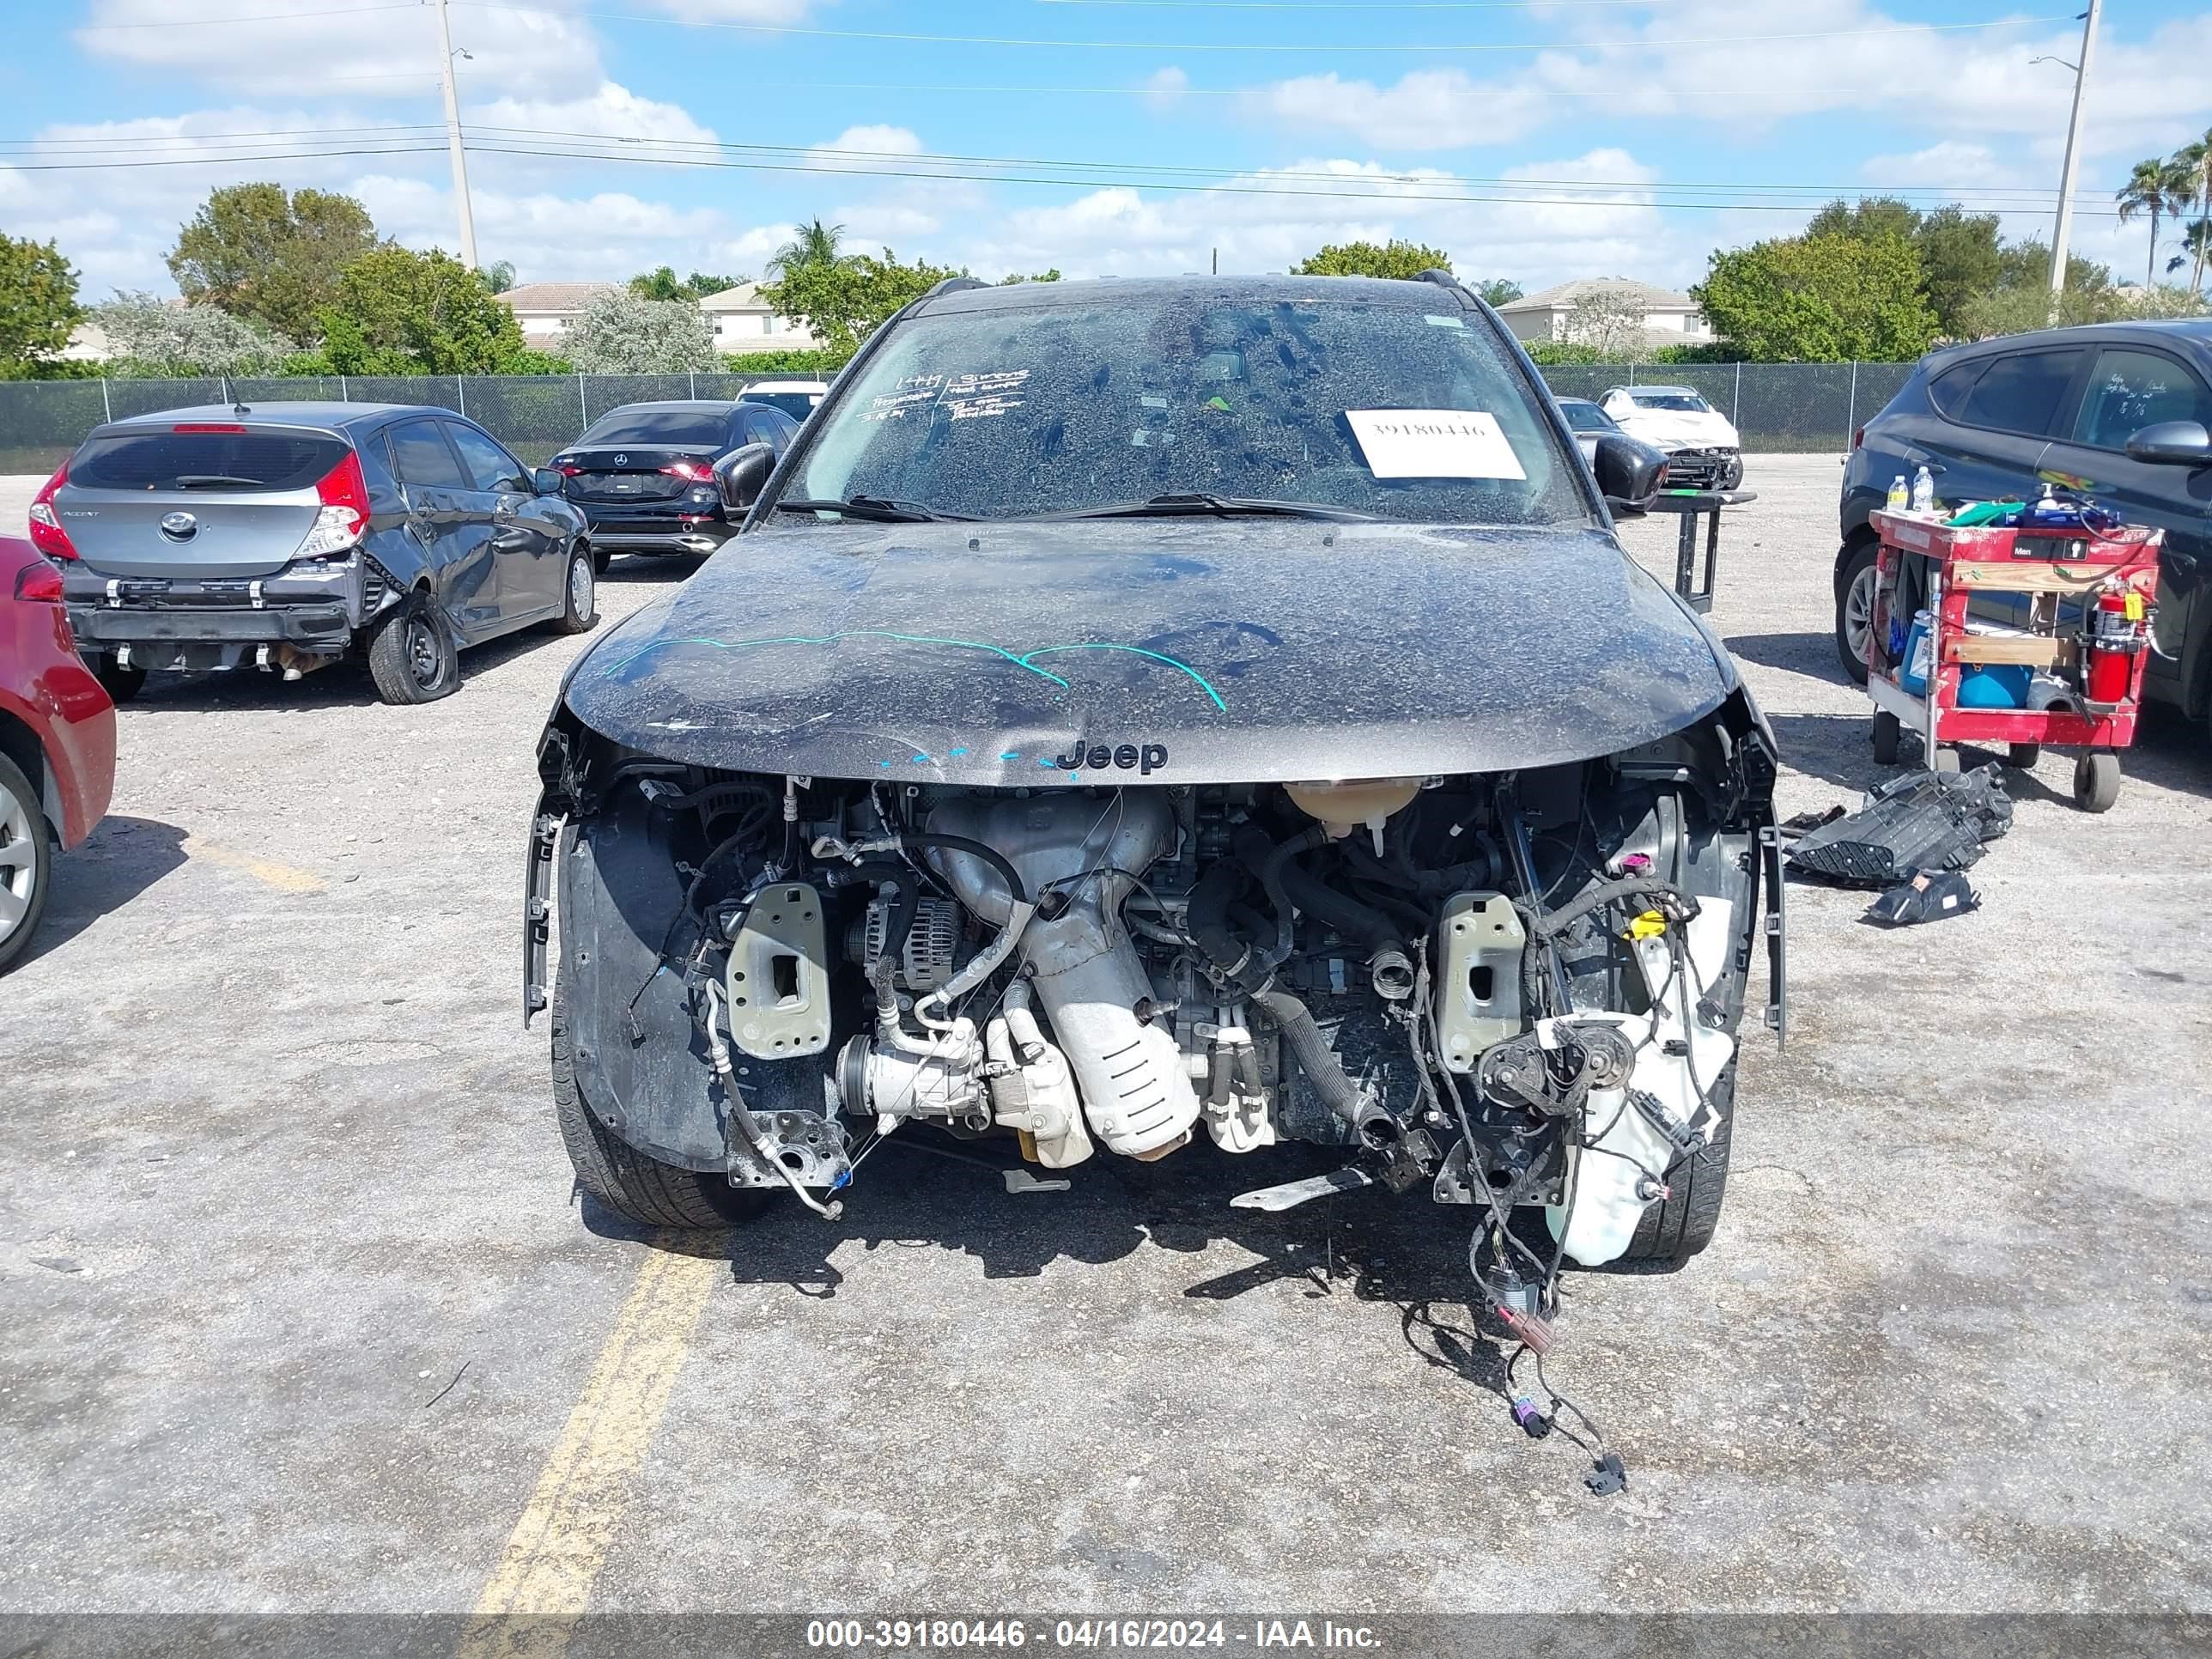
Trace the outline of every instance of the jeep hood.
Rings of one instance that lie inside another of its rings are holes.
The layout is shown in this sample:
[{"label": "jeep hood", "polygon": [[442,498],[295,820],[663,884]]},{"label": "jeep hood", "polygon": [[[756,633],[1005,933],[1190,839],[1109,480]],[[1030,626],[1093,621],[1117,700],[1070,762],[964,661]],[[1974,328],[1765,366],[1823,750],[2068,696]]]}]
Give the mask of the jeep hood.
[{"label": "jeep hood", "polygon": [[1198,519],[894,526],[773,524],[734,538],[682,586],[607,633],[574,668],[563,695],[577,719],[629,750],[718,769],[1011,786],[1054,781],[1259,781],[1500,770],[1597,757],[1666,736],[1716,708],[1737,685],[1733,663],[1705,625],[1595,527],[1527,531]]}]

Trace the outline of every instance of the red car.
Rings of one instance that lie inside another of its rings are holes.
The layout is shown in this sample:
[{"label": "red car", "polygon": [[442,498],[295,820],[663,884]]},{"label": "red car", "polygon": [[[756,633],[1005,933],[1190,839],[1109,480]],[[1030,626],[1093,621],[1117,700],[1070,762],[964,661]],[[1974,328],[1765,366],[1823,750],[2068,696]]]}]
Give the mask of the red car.
[{"label": "red car", "polygon": [[116,750],[115,714],[111,698],[77,654],[64,611],[61,574],[31,542],[0,535],[0,972],[4,972],[27,946],[44,907],[51,881],[54,844],[73,848],[86,840],[107,809],[112,784]]}]

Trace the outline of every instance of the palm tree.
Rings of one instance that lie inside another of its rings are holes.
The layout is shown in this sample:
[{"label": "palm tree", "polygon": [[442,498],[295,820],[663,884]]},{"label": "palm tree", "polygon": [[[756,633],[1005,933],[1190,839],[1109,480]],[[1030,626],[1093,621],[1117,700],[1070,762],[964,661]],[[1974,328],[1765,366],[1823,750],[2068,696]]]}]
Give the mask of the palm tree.
[{"label": "palm tree", "polygon": [[514,287],[515,283],[515,270],[511,261],[501,260],[482,270],[482,274],[490,292],[495,295],[504,293]]},{"label": "palm tree", "polygon": [[2172,159],[2152,158],[2136,163],[2126,184],[2117,194],[2119,220],[2124,224],[2141,214],[2148,216],[2150,229],[2150,249],[2147,264],[2147,287],[2156,284],[2156,255],[2161,218],[2184,214],[2194,192],[2194,178],[2186,167]]},{"label": "palm tree", "polygon": [[[2169,272],[2179,271],[2185,264],[2194,262],[2199,282],[2207,262],[2212,260],[2212,216],[2198,219],[2189,224],[2182,239],[2183,252],[2169,260],[2166,268]],[[2192,295],[2198,291],[2192,285]]]},{"label": "palm tree", "polygon": [[773,275],[787,277],[797,270],[817,265],[834,265],[842,262],[841,246],[845,227],[839,225],[826,225],[817,218],[799,229],[796,237],[776,250],[765,268]]},{"label": "palm tree", "polygon": [[[2212,219],[2212,130],[2202,140],[2184,147],[2172,158],[2174,167],[2187,176],[2187,198],[2199,204],[2203,216]],[[2191,290],[2193,295],[2201,293],[2207,253],[2203,240],[2200,237],[2195,246]]]}]

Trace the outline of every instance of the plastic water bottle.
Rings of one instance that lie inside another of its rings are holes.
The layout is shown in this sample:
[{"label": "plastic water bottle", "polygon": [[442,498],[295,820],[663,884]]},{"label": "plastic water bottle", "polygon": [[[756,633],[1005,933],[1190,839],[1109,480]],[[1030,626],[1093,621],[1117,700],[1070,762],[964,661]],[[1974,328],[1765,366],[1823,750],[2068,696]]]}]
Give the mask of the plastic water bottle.
[{"label": "plastic water bottle", "polygon": [[1886,507],[1890,513],[1904,513],[1909,507],[1909,495],[1907,482],[1904,475],[1895,475],[1888,490]]},{"label": "plastic water bottle", "polygon": [[1916,471],[1911,487],[1911,510],[1917,514],[1933,511],[1935,495],[1933,476],[1927,466],[1923,464]]}]

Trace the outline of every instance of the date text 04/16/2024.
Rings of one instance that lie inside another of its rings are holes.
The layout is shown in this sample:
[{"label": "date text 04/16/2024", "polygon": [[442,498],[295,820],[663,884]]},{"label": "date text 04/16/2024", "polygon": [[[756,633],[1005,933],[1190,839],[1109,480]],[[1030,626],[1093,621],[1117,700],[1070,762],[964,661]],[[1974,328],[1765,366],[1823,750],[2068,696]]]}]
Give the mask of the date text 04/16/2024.
[{"label": "date text 04/16/2024", "polygon": [[930,1651],[1025,1647],[1031,1644],[1058,1650],[1106,1650],[1245,1648],[1261,1650],[1320,1649],[1374,1651],[1382,1645],[1379,1634],[1370,1627],[1328,1620],[1253,1619],[1241,1620],[1119,1617],[1029,1621],[1019,1618],[811,1620],[805,1631],[809,1648],[897,1651]]}]

